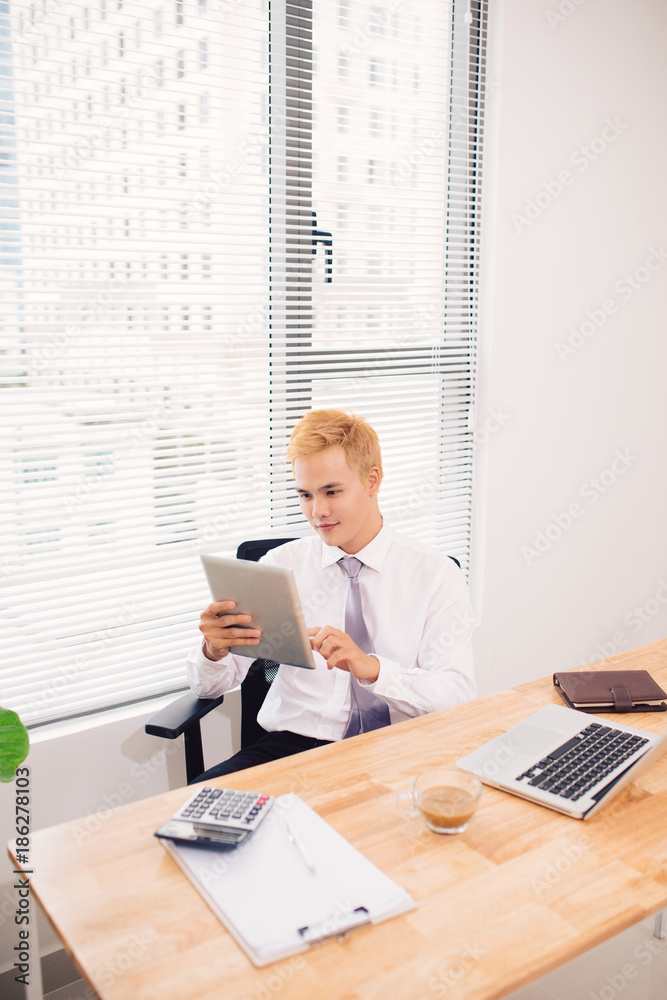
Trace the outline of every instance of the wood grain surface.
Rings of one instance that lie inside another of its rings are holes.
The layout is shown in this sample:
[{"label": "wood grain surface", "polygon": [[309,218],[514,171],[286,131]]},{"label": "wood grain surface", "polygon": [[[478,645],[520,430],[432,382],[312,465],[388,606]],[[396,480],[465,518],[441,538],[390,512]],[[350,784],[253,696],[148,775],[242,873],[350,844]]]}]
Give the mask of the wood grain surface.
[{"label": "wood grain surface", "polygon": [[[298,794],[365,855],[413,896],[418,909],[264,968],[254,967],[152,834],[193,790],[182,789],[35,833],[30,851],[32,888],[85,979],[104,1000],[372,1000],[434,1000],[441,997],[479,1000],[503,997],[667,905],[667,754],[589,822],[574,820],[502,792],[486,787],[478,810],[463,835],[443,836],[430,832],[420,818],[406,818],[399,813],[395,798],[420,771],[454,761],[547,703],[562,703],[549,677],[449,709],[217,780],[215,784],[261,791]],[[667,639],[592,665],[589,669],[646,669],[667,690]],[[622,715],[621,721],[658,733],[667,732],[667,713]]]}]

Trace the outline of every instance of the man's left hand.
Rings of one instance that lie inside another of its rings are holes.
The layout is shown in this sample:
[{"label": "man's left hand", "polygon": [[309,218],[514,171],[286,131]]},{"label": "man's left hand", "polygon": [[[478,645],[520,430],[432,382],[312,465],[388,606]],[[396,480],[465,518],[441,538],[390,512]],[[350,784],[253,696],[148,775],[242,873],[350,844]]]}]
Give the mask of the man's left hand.
[{"label": "man's left hand", "polygon": [[358,679],[372,682],[378,679],[380,665],[378,659],[374,656],[365,654],[346,633],[341,630],[327,626],[323,627],[312,627],[308,629],[312,648],[321,654],[327,662],[328,669],[336,668],[350,672]]}]

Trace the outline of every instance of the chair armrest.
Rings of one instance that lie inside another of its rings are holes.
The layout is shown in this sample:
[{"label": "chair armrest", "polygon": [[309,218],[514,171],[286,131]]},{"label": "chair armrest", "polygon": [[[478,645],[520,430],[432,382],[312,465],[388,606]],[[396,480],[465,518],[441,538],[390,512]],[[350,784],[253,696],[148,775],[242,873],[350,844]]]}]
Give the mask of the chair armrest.
[{"label": "chair armrest", "polygon": [[189,693],[174,701],[158,712],[145,724],[145,733],[172,740],[176,738],[224,701],[224,695],[209,699],[199,698],[195,694]]}]

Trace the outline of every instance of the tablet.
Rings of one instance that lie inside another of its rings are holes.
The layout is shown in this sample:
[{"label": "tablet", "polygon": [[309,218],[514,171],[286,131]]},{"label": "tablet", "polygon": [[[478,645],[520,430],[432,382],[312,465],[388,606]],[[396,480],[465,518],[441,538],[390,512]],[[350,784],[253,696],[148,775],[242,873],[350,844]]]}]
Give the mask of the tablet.
[{"label": "tablet", "polygon": [[243,655],[311,669],[316,668],[292,569],[209,554],[202,554],[201,559],[214,600],[234,600],[238,604],[233,614],[252,614],[252,627],[263,629],[260,641],[256,646],[230,646],[230,652]]}]

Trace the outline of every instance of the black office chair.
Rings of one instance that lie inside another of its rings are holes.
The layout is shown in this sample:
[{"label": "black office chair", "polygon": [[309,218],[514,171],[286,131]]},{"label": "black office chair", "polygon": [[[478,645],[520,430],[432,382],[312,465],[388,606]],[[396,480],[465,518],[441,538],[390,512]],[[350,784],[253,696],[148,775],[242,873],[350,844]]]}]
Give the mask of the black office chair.
[{"label": "black office chair", "polygon": [[[225,700],[223,695],[211,699],[199,698],[191,692],[179,698],[154,715],[145,726],[145,733],[167,739],[172,740],[183,734],[187,783],[191,782],[204,771],[204,764],[200,720]],[[271,684],[277,673],[279,664],[274,661],[255,659],[241,685],[241,749],[253,743],[265,732],[257,722],[257,716]],[[267,551],[294,539],[288,538],[247,540],[240,544],[237,550],[237,558],[257,562]],[[458,559],[449,557],[460,567]]]},{"label": "black office chair", "polygon": [[[204,764],[200,720],[224,701],[224,695],[208,699],[190,693],[184,695],[154,715],[145,725],[145,733],[167,739],[172,740],[183,734],[185,751],[186,779],[189,784],[204,771]],[[280,665],[274,661],[255,659],[241,685],[241,748],[254,743],[264,732],[257,722],[257,715]],[[294,539],[286,538],[275,538],[244,541],[237,548],[237,558],[257,562],[267,551]]]}]

